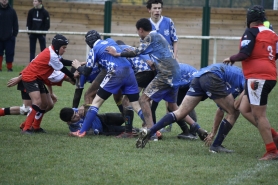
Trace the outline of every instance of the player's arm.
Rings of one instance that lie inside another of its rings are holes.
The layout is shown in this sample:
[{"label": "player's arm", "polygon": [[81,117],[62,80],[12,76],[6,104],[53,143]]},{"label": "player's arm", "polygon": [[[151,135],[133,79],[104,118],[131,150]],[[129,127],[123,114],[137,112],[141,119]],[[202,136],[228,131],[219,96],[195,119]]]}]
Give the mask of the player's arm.
[{"label": "player's arm", "polygon": [[174,22],[170,19],[171,26],[170,27],[171,38],[173,42],[173,46],[174,58],[177,59],[178,59],[178,38],[176,33],[176,29],[174,25]]},{"label": "player's arm", "polygon": [[215,115],[214,119],[214,123],[211,131],[205,139],[204,138],[205,144],[206,146],[210,146],[212,144],[214,137],[216,134],[220,124],[224,116],[224,111],[223,111],[219,108],[218,108]]},{"label": "player's arm", "polygon": [[55,103],[59,100],[58,99],[57,97],[53,92],[53,90],[51,85],[47,85],[48,90],[51,98],[54,104]]},{"label": "player's arm", "polygon": [[7,87],[11,87],[16,85],[21,81],[22,77],[20,74],[18,77],[15,77],[11,79],[7,82]]}]

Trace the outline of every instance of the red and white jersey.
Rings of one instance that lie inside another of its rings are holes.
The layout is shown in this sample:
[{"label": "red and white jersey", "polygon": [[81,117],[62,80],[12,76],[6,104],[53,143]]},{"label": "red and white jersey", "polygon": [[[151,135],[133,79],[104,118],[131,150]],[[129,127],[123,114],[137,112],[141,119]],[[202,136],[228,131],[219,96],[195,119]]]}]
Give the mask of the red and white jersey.
[{"label": "red and white jersey", "polygon": [[278,37],[275,32],[269,29],[262,25],[258,26],[246,29],[246,30],[242,37],[241,41],[241,45],[240,52],[248,55],[249,57],[242,62],[242,67],[245,78],[248,79],[252,78],[257,79],[272,80],[276,80],[277,78],[276,63],[275,56],[278,51]]},{"label": "red and white jersey", "polygon": [[56,86],[62,86],[62,84],[64,80],[64,79],[66,76],[63,72],[54,70],[52,74],[47,78],[49,79],[45,81],[46,86],[47,85]]},{"label": "red and white jersey", "polygon": [[33,81],[37,79],[39,79],[45,82],[48,81],[48,77],[52,74],[54,70],[59,71],[63,68],[63,64],[60,61],[60,56],[55,53],[51,45],[49,47],[45,49],[30,62],[29,65],[24,68],[22,72],[22,80],[28,82]]}]

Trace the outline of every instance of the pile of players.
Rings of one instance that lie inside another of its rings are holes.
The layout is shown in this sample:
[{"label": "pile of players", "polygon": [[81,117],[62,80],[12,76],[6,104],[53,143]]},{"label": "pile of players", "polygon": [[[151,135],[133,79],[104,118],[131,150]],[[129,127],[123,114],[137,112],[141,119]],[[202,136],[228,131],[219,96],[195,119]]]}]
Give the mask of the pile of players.
[{"label": "pile of players", "polygon": [[[175,122],[179,125],[182,131],[177,138],[188,139],[195,139],[197,134],[209,147],[209,151],[215,153],[230,153],[234,152],[221,145],[235,123],[240,113],[259,130],[266,147],[266,152],[260,160],[267,160],[278,159],[278,133],[271,127],[266,115],[266,111],[268,95],[275,85],[277,76],[275,60],[278,56],[278,38],[275,32],[264,26],[265,12],[261,6],[254,6],[247,11],[247,28],[242,37],[239,53],[228,58],[222,63],[210,65],[198,71],[191,66],[186,64],[178,63],[177,54],[177,39],[172,19],[161,16],[163,1],[155,0],[149,0],[147,7],[151,14],[151,19],[141,18],[136,23],[136,29],[141,40],[138,47],[133,47],[126,45],[121,41],[115,41],[111,39],[102,40],[98,32],[94,30],[89,30],[85,36],[85,41],[91,49],[85,63],[76,60],[70,61],[61,58],[69,42],[63,35],[57,35],[53,38],[52,45],[43,51],[21,72],[21,76],[11,80],[9,86],[16,84],[19,80],[23,83],[22,92],[28,92],[31,104],[25,122],[21,124],[22,133],[30,134],[34,132],[46,132],[40,126],[43,115],[53,107],[53,99],[55,100],[52,90],[47,90],[45,84],[50,86],[54,83],[50,77],[54,71],[58,72],[69,81],[77,86],[73,102],[73,108],[63,108],[60,113],[60,118],[69,124],[70,136],[83,137],[90,133],[97,134],[117,135],[118,138],[133,138],[137,133],[136,148],[144,148],[149,140],[157,140],[161,133],[158,131]],[[208,134],[197,122],[197,118],[194,109],[199,102],[208,98],[212,99],[218,106],[212,131]],[[112,94],[121,113],[98,114],[99,108]],[[169,112],[158,122],[155,118],[155,110],[161,99],[165,101]],[[142,120],[142,128],[138,131],[132,127],[133,114],[134,110]],[[78,107],[85,81],[90,81],[91,85],[85,94],[85,106]],[[69,71],[63,65],[70,65],[77,70],[74,74]],[[242,69],[231,65],[237,61],[242,61]],[[0,110],[0,114],[11,114],[11,109]],[[142,94],[139,98],[139,93],[143,88]],[[23,108],[17,108],[18,113]],[[121,126],[125,122],[125,126]]]}]

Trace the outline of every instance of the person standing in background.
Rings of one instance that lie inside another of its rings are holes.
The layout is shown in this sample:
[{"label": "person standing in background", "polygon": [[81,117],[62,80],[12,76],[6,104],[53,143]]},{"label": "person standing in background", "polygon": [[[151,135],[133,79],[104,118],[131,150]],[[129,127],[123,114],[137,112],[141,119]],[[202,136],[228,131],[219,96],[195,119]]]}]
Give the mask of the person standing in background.
[{"label": "person standing in background", "polygon": [[2,71],[2,64],[4,52],[5,50],[6,61],[8,72],[13,71],[12,68],[12,63],[14,59],[15,44],[16,40],[15,39],[18,33],[19,28],[17,15],[15,11],[9,4],[9,0],[0,0],[0,71]]},{"label": "person standing in background", "polygon": [[[44,8],[42,4],[42,0],[33,0],[33,2],[34,8],[30,9],[28,13],[27,22],[27,30],[33,30],[48,31],[50,27],[50,17],[48,11]],[[30,35],[29,33],[30,49],[30,63],[35,57],[36,49],[36,45],[37,39],[39,40],[41,52],[42,51],[46,48],[46,34],[35,34],[31,33]]]}]

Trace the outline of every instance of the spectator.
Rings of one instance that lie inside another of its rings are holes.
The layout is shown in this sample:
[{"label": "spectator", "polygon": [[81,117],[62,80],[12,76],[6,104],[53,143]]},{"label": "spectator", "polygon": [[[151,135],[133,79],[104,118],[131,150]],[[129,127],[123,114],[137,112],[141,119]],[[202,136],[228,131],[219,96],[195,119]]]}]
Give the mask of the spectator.
[{"label": "spectator", "polygon": [[13,71],[12,68],[12,63],[14,59],[15,44],[16,40],[15,39],[18,33],[18,20],[17,15],[14,9],[8,4],[9,0],[0,0],[0,71],[2,71],[2,64],[4,52],[5,51],[6,62],[7,66],[8,72]]},{"label": "spectator", "polygon": [[[49,30],[50,26],[50,19],[48,11],[44,8],[42,4],[42,0],[33,0],[33,2],[34,8],[30,9],[28,13],[27,22],[27,30],[38,30],[45,31]],[[30,33],[32,34],[29,34],[30,59],[30,63],[35,57],[36,49],[36,45],[37,39],[39,40],[41,52],[42,51],[46,48],[46,34],[36,34]]]}]

